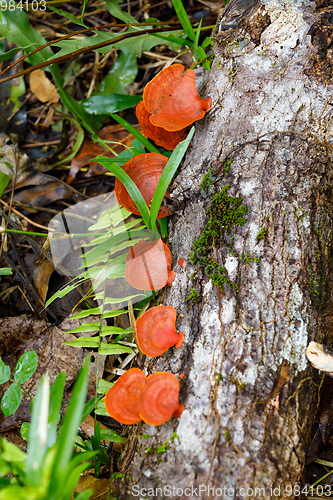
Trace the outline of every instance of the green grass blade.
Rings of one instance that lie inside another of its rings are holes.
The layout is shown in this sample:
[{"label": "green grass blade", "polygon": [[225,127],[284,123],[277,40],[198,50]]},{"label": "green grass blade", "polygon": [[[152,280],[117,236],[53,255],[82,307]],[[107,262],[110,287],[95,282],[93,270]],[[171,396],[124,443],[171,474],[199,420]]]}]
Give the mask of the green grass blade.
[{"label": "green grass blade", "polygon": [[61,492],[63,484],[64,472],[68,467],[72,454],[74,442],[78,432],[78,428],[81,422],[81,418],[87,391],[89,375],[90,358],[86,358],[80,373],[75,383],[67,412],[61,430],[60,436],[57,443],[57,451],[54,462],[51,475],[51,479],[49,487],[49,491],[53,493],[53,496],[56,496],[56,492]]},{"label": "green grass blade", "polygon": [[156,189],[154,195],[151,206],[150,217],[150,222],[151,227],[155,227],[157,215],[161,205],[163,198],[172,179],[180,163],[184,156],[190,142],[193,136],[195,131],[195,127],[193,126],[190,131],[186,139],[178,144],[167,163],[164,169],[159,181]]},{"label": "green grass blade", "polygon": [[49,377],[47,373],[45,376],[40,379],[33,407],[29,435],[29,441],[26,468],[26,482],[27,486],[38,486],[40,483],[42,475],[42,467],[47,447],[48,422],[49,408],[49,396],[50,392],[49,383]]},{"label": "green grass blade", "polygon": [[178,18],[184,29],[184,30],[189,38],[193,41],[195,40],[195,34],[192,26],[185,9],[181,0],[172,0],[172,2]]},{"label": "green grass blade", "polygon": [[80,423],[82,423],[93,410],[97,404],[103,396],[102,394],[95,397],[90,400],[84,405]]},{"label": "green grass blade", "polygon": [[197,49],[198,47],[200,35],[201,29],[203,18],[201,18],[197,29],[196,31],[194,43],[194,48]]},{"label": "green grass blade", "polygon": [[66,372],[61,372],[57,377],[52,386],[50,392],[50,404],[48,422],[48,428],[47,447],[51,448],[56,441],[57,427],[60,419],[60,412],[66,377]]},{"label": "green grass blade", "polygon": [[130,124],[125,120],[117,115],[112,113],[109,113],[110,116],[120,124],[125,127],[126,130],[131,133],[143,144],[148,151],[158,153],[160,154],[160,151],[152,144],[137,130]]},{"label": "green grass blade", "polygon": [[[136,185],[133,181],[123,169],[115,163],[106,158],[102,156],[98,156],[96,159],[101,165],[105,167],[119,179],[125,187],[128,192],[129,196],[131,197],[139,211],[148,229],[150,229],[149,223],[149,219],[150,215],[148,207],[141,193]],[[155,226],[150,228],[155,229]]]}]

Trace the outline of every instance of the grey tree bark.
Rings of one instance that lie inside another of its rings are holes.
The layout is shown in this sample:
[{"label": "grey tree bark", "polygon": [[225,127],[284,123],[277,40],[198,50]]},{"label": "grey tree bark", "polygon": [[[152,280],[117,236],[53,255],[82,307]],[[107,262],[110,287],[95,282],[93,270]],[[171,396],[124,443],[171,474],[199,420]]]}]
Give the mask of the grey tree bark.
[{"label": "grey tree bark", "polygon": [[[119,499],[144,498],[201,498],[239,499],[256,498],[299,498],[297,490],[305,460],[305,453],[318,402],[318,383],[305,357],[305,350],[310,339],[328,343],[332,330],[332,255],[333,211],[332,207],[333,113],[333,14],[331,0],[232,0],[221,15],[214,34],[214,62],[201,93],[217,102],[198,127],[173,193],[178,208],[171,222],[170,242],[176,278],[163,297],[163,304],[175,306],[180,317],[176,327],[185,333],[184,346],[146,363],[146,372],[169,371],[178,376],[182,373],[180,401],[186,405],[182,416],[156,428],[142,424],[134,427],[119,463],[123,478],[114,484],[114,496]],[[193,267],[189,261],[192,244],[200,235],[208,217],[206,211],[213,197],[202,198],[200,187],[204,174],[211,169],[223,173],[227,158],[233,159],[230,169],[216,185],[217,191],[230,184],[229,195],[242,197],[248,211],[246,225],[237,228],[233,241],[226,235],[222,244],[213,249],[215,260],[227,269],[229,280],[239,285],[238,293],[226,284],[224,292],[213,285],[204,268]],[[187,300],[193,287],[198,293],[198,302]],[[176,264],[179,257],[186,260],[184,267]]]}]

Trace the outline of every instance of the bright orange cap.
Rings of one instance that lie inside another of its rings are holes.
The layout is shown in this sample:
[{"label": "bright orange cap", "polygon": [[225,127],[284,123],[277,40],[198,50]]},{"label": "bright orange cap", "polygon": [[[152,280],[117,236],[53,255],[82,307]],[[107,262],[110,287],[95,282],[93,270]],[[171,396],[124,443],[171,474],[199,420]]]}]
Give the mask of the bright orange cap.
[{"label": "bright orange cap", "polygon": [[[156,153],[145,153],[134,157],[126,163],[122,165],[122,169],[126,172],[136,185],[144,198],[149,208],[150,208],[153,197],[158,183],[168,159],[166,156]],[[123,206],[129,211],[140,216],[140,213],[131,197],[129,195],[123,184],[116,178],[115,183],[115,192],[118,203]],[[161,207],[156,218],[161,218],[171,214],[170,210],[165,207]]]},{"label": "bright orange cap", "polygon": [[173,416],[179,418],[184,410],[184,405],[180,404],[178,400],[180,387],[178,379],[173,374],[166,372],[156,372],[148,377],[145,383],[140,389],[139,404],[139,413],[142,420],[149,425],[160,425],[168,421]]},{"label": "bright orange cap", "polygon": [[136,323],[136,337],[139,349],[145,354],[151,357],[159,356],[168,350],[170,346],[181,347],[183,344],[184,332],[177,333],[175,325],[176,317],[176,310],[171,306],[160,305],[151,308],[139,317]]},{"label": "bright orange cap", "polygon": [[153,241],[140,241],[133,246],[129,251],[126,257],[125,279],[133,287],[140,290],[159,290],[165,286],[169,286],[174,278],[175,274],[171,269],[171,254],[167,245],[161,239],[157,239]]},{"label": "bright orange cap", "polygon": [[183,140],[187,137],[187,128],[174,132],[168,131],[161,127],[154,126],[150,121],[151,114],[147,112],[143,101],[139,101],[141,102],[136,106],[136,115],[144,135],[153,140],[156,144],[165,148],[165,149],[172,150]]},{"label": "bright orange cap", "polygon": [[141,386],[145,383],[146,377],[140,369],[132,368],[124,373],[108,391],[105,398],[105,406],[108,413],[112,418],[121,423],[129,425],[139,422],[141,419],[138,408],[139,390]]},{"label": "bright orange cap", "polygon": [[192,69],[185,70],[184,66],[180,64],[175,64],[164,69],[149,82],[146,86],[143,93],[143,99],[144,105],[148,113],[152,115],[149,119],[152,124],[172,132],[184,129],[195,121],[200,120],[211,107],[211,98],[204,100],[198,94],[195,84],[195,73]]}]

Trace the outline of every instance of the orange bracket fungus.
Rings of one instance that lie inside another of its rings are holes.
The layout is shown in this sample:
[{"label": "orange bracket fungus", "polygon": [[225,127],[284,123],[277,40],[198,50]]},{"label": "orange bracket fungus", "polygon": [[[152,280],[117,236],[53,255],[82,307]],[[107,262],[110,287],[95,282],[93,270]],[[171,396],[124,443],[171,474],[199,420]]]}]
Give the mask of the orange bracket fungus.
[{"label": "orange bracket fungus", "polygon": [[147,112],[152,115],[149,118],[150,122],[157,127],[161,127],[172,132],[179,131],[187,127],[195,121],[200,120],[211,107],[211,98],[204,100],[198,94],[195,84],[195,72],[190,69],[185,70],[184,66],[180,64],[174,64],[160,71],[146,86],[143,93],[143,101]]},{"label": "orange bracket fungus", "polygon": [[[150,208],[153,197],[158,183],[168,159],[166,156],[156,153],[144,153],[132,158],[127,163],[123,164],[122,168],[129,176],[137,186],[148,206]],[[129,211],[140,216],[140,213],[131,197],[129,195],[123,184],[116,178],[115,183],[115,193],[118,203],[123,206]],[[161,207],[156,218],[161,218],[171,214],[170,210],[165,207]]]},{"label": "orange bracket fungus", "polygon": [[172,416],[179,418],[183,411],[184,405],[180,404],[178,399],[180,387],[178,379],[173,374],[166,372],[156,372],[148,377],[145,383],[140,389],[139,404],[139,412],[140,416],[144,422],[150,425],[160,425],[168,421]]},{"label": "orange bracket fungus", "polygon": [[108,391],[105,398],[105,406],[108,413],[112,418],[121,423],[129,425],[139,422],[141,419],[138,409],[139,391],[141,387],[145,382],[147,378],[141,370],[136,368],[132,368],[125,372]]},{"label": "orange bracket fungus", "polygon": [[143,100],[136,107],[136,115],[143,132],[147,137],[151,139],[158,145],[163,147],[168,150],[173,150],[180,142],[186,138],[187,134],[187,128],[185,128],[175,132],[168,131],[161,127],[154,126],[150,121],[151,114],[147,112]]},{"label": "orange bracket fungus", "polygon": [[135,244],[129,251],[126,257],[125,279],[133,288],[141,290],[159,290],[165,286],[169,286],[173,280],[175,275],[171,268],[171,254],[169,248],[162,240],[157,238],[153,241],[146,241],[142,240]]},{"label": "orange bracket fungus", "polygon": [[151,357],[159,356],[168,350],[169,347],[174,346],[177,348],[182,346],[184,334],[183,332],[178,333],[175,326],[176,316],[176,310],[171,306],[160,305],[151,308],[139,317],[136,323],[136,337],[139,349],[145,354]]}]

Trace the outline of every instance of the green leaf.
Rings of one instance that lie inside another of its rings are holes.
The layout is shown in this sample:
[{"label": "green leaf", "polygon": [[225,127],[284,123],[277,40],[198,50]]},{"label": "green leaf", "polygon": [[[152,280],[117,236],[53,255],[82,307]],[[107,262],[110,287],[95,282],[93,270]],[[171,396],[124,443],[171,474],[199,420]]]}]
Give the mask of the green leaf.
[{"label": "green leaf", "polygon": [[145,146],[148,151],[153,152],[160,154],[160,151],[154,146],[135,128],[131,125],[125,120],[117,115],[113,114],[114,113],[109,113],[112,118],[126,128],[126,130],[132,134],[135,137]]},{"label": "green leaf", "polygon": [[160,228],[161,235],[162,239],[164,238],[168,238],[168,217],[163,217],[158,220]]},{"label": "green leaf", "polygon": [[[87,317],[91,315],[101,315],[102,313],[102,308],[98,307],[94,308],[82,311],[71,317],[71,319],[78,319]],[[116,317],[127,313],[127,311],[125,310],[113,310],[115,311],[107,310],[109,311],[104,311],[102,316],[103,318],[104,319]]]},{"label": "green leaf", "polygon": [[142,100],[142,96],[130,96],[119,94],[106,94],[104,95],[96,95],[82,101],[83,108],[87,113],[95,115],[96,114],[105,114],[107,109],[107,112],[117,113],[118,112],[135,106]]},{"label": "green leaf", "polygon": [[141,193],[136,185],[126,172],[120,167],[113,162],[106,161],[103,156],[98,156],[96,159],[101,165],[105,167],[110,171],[122,182],[139,211],[144,221],[149,229],[149,210],[147,205]]},{"label": "green leaf", "polygon": [[4,363],[0,356],[0,384],[3,384],[8,381],[10,377],[11,371],[9,366],[4,364]]},{"label": "green leaf", "polygon": [[99,331],[100,327],[100,323],[99,322],[95,322],[93,323],[82,323],[79,327],[66,331],[66,333],[71,333],[90,332]]},{"label": "green leaf", "polygon": [[130,329],[124,329],[117,327],[113,326],[109,326],[105,325],[104,327],[103,325],[101,332],[101,336],[105,336],[117,334],[125,334],[130,333],[133,331],[129,328]]},{"label": "green leaf", "polygon": [[19,406],[21,401],[21,386],[16,383],[12,383],[5,392],[2,398],[1,403],[1,409],[4,415],[7,417],[15,413]]},{"label": "green leaf", "polygon": [[[101,230],[111,226],[112,227],[116,227],[120,223],[127,219],[131,214],[129,211],[117,204],[113,209],[103,211],[99,217],[96,223],[89,227],[89,231]],[[118,157],[123,157],[124,153],[129,153],[127,152],[123,152],[118,155]],[[132,153],[130,157],[133,157]],[[108,157],[102,157],[106,159]]]},{"label": "green leaf", "polygon": [[96,299],[100,299],[104,300],[104,304],[118,304],[129,300],[136,299],[136,298],[142,296],[144,299],[145,295],[144,293],[127,296],[118,298],[114,298],[108,297],[104,298],[104,292],[100,292],[95,295]]},{"label": "green leaf", "polygon": [[123,438],[113,431],[108,429],[101,429],[100,432],[100,440],[104,441],[115,442],[125,442],[125,439]]},{"label": "green leaf", "polygon": [[20,433],[22,438],[23,439],[27,441],[28,441],[30,429],[30,423],[28,422],[23,422],[20,429]]},{"label": "green leaf", "polygon": [[47,433],[48,427],[49,405],[50,390],[48,373],[41,378],[39,382],[33,406],[31,420],[26,468],[26,482],[27,486],[37,486],[40,484],[42,475],[42,468],[47,449]]},{"label": "green leaf", "polygon": [[48,428],[47,445],[50,449],[56,441],[57,433],[57,427],[60,420],[60,413],[61,407],[65,384],[66,374],[65,372],[61,372],[57,377],[52,386],[50,390],[50,404],[48,422]]},{"label": "green leaf", "polygon": [[151,206],[150,215],[150,219],[149,223],[150,227],[155,226],[157,216],[164,196],[173,176],[177,169],[185,154],[189,144],[193,136],[195,131],[195,127],[193,126],[190,131],[186,139],[178,144],[173,152],[164,169],[161,176],[155,191]]},{"label": "green leaf", "polygon": [[[84,256],[88,265],[96,264],[101,261],[102,258],[105,257],[109,260],[112,254],[130,246],[134,244],[133,240],[138,239],[147,239],[149,236],[146,231],[135,229],[131,231],[129,230],[109,238],[105,241],[94,248],[88,251]],[[112,260],[116,262],[122,262],[118,257]]]},{"label": "green leaf", "polygon": [[129,353],[133,353],[133,351],[130,347],[121,345],[119,344],[110,344],[102,342],[100,344],[99,353],[105,355],[116,354]]},{"label": "green leaf", "polygon": [[[27,15],[25,11],[18,9],[11,11],[8,9],[2,12],[3,19],[0,25],[0,35],[4,37],[19,46],[24,47],[24,54],[28,53],[31,48],[35,48],[45,44],[45,40],[41,34],[31,26]],[[26,61],[34,65],[43,62],[53,55],[53,50],[49,47],[47,47],[30,56]],[[31,47],[32,44],[35,47]]]},{"label": "green leaf", "polygon": [[72,341],[67,341],[62,343],[62,345],[68,345],[76,347],[82,347],[97,348],[99,344],[100,340],[100,339],[99,335],[98,337],[80,337]]},{"label": "green leaf", "polygon": [[172,2],[178,18],[184,29],[184,30],[189,38],[193,41],[195,40],[195,33],[192,26],[185,9],[183,5],[182,0],[172,0]]},{"label": "green leaf", "polygon": [[84,278],[81,277],[81,279],[77,279],[74,284],[70,284],[73,282],[70,282],[63,287],[54,294],[48,300],[45,305],[46,309],[55,299],[64,297],[67,294],[73,290],[77,288],[77,286],[81,284],[89,279],[88,277]]},{"label": "green leaf", "polygon": [[[12,273],[12,269],[9,267],[5,268],[0,268],[0,276],[9,275],[13,274]],[[8,177],[9,179],[9,176],[5,176]],[[0,176],[1,178],[1,173]],[[1,198],[1,193],[0,196]],[[1,180],[0,182],[1,184]]]},{"label": "green leaf", "polygon": [[38,363],[38,359],[37,355],[35,351],[27,351],[20,357],[16,365],[14,373],[14,381],[20,384],[24,384],[28,380],[29,380],[36,370]]},{"label": "green leaf", "polygon": [[61,430],[60,436],[58,440],[58,446],[52,470],[51,479],[49,489],[56,498],[57,491],[62,491],[64,472],[68,467],[72,454],[75,438],[78,432],[78,426],[80,425],[81,421],[82,412],[86,396],[89,376],[89,371],[90,361],[87,357],[74,386],[72,394],[63,424]]},{"label": "green leaf", "polygon": [[2,478],[11,472],[11,468],[9,464],[2,458],[0,458],[0,478]]},{"label": "green leaf", "polygon": [[[71,315],[71,320],[85,318],[91,315],[101,315],[101,309],[98,307],[94,308],[93,308],[81,311],[78,313],[72,316]],[[120,313],[121,315],[121,312]]]},{"label": "green leaf", "polygon": [[110,14],[118,19],[122,20],[125,23],[137,23],[137,21],[134,17],[127,13],[121,10],[117,1],[115,0],[105,0],[107,8]]},{"label": "green leaf", "polygon": [[92,494],[93,494],[93,490],[92,489],[88,489],[84,491],[79,493],[75,498],[75,500],[89,500]]},{"label": "green leaf", "polygon": [[106,410],[104,401],[99,401],[99,402],[95,410],[95,414],[98,415],[105,416],[109,416],[108,412]]},{"label": "green leaf", "polygon": [[[10,181],[10,176],[5,174],[6,173],[0,172],[0,198],[8,185]],[[5,269],[9,269],[7,268],[2,268]]]},{"label": "green leaf", "polygon": [[1,446],[3,450],[1,454],[1,458],[2,458],[8,462],[15,463],[25,462],[27,457],[25,453],[19,448],[14,444],[10,442],[9,443],[5,438],[1,439]]},{"label": "green leaf", "polygon": [[31,45],[27,47],[17,47],[10,50],[0,55],[0,61],[3,61],[8,60],[12,58],[21,50],[27,49],[28,51],[37,48],[38,44],[36,44],[36,45],[32,47]]},{"label": "green leaf", "polygon": [[[128,86],[133,83],[137,75],[138,71],[137,57],[133,53],[131,50],[123,50],[106,76],[101,81],[93,95],[95,96],[113,94],[127,94]],[[104,115],[106,110],[111,113],[113,110],[105,108],[103,113]]]},{"label": "green leaf", "polygon": [[[185,45],[191,48],[193,47],[193,42],[187,38],[184,38],[172,35],[162,35],[158,33],[154,33],[152,36],[158,38],[159,38],[164,41],[164,43],[168,44],[169,46],[174,45]],[[177,47],[177,50],[179,50],[179,47]]]},{"label": "green leaf", "polygon": [[64,17],[68,19],[75,24],[81,26],[85,28],[89,27],[88,26],[75,16],[69,12],[57,8],[48,4],[47,3],[47,8],[55,12],[59,15]]},{"label": "green leaf", "polygon": [[98,382],[97,393],[104,395],[108,392],[109,389],[113,386],[115,382],[110,382],[103,379],[98,379]]}]

